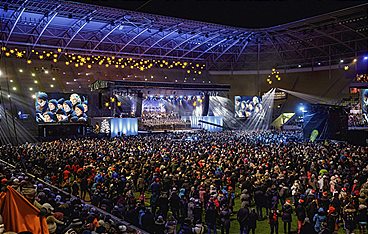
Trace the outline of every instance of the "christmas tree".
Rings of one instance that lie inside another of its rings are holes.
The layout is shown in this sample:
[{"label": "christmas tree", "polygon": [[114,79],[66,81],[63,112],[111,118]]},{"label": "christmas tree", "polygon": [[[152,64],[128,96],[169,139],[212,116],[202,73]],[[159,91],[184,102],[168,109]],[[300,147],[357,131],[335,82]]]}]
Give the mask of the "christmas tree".
[{"label": "christmas tree", "polygon": [[102,133],[109,134],[110,132],[110,125],[107,119],[105,119],[101,122],[101,126],[100,133]]}]

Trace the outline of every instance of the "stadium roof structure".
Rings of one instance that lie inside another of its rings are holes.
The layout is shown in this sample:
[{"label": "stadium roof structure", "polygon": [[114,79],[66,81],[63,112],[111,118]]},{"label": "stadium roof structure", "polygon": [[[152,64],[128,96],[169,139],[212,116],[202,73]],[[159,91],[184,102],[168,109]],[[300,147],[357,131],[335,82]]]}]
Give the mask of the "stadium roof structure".
[{"label": "stadium roof structure", "polygon": [[280,68],[289,68],[300,66],[329,65],[339,63],[340,59],[352,58],[364,55],[368,49],[368,4],[364,4],[310,18],[272,27],[260,29],[250,29],[227,26],[124,10],[60,0],[9,0],[0,2],[0,17],[1,26],[0,41],[1,45],[24,47],[28,49],[39,48],[47,50],[55,50],[60,47],[64,51],[84,54],[111,55],[118,57],[125,57],[163,59],[182,61],[193,61],[206,63],[209,70],[241,70],[270,69],[276,66]]}]

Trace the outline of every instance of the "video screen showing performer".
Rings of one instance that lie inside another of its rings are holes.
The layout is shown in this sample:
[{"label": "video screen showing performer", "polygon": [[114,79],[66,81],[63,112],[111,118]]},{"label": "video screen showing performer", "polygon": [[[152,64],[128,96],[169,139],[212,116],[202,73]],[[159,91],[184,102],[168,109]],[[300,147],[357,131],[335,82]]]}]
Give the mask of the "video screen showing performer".
[{"label": "video screen showing performer", "polygon": [[87,96],[74,93],[69,94],[61,93],[52,93],[48,94],[44,92],[37,92],[35,100],[36,120],[37,123],[68,123],[87,122],[88,120],[87,111],[88,113],[88,100]]},{"label": "video screen showing performer", "polygon": [[261,113],[261,112],[263,108],[261,100],[261,98],[257,96],[235,96],[235,117],[238,118],[248,118],[256,114]]}]

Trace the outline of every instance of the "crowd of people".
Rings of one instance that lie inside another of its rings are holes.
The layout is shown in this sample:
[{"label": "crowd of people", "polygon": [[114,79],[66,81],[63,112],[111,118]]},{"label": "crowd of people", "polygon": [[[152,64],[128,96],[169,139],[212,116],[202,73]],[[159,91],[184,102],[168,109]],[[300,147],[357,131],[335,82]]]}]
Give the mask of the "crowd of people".
[{"label": "crowd of people", "polygon": [[[367,223],[368,173],[367,155],[368,147],[356,146],[327,141],[311,143],[302,141],[300,134],[293,132],[259,132],[226,131],[218,133],[199,132],[193,133],[172,133],[109,139],[96,139],[58,140],[50,142],[24,144],[19,146],[0,146],[0,158],[19,166],[42,179],[90,202],[94,205],[151,233],[205,233],[216,233],[217,228],[223,233],[230,233],[231,226],[239,225],[238,233],[256,233],[262,220],[267,220],[269,233],[278,233],[280,229],[287,233],[291,232],[291,223],[297,223],[297,233],[334,233],[340,228],[349,234],[358,229],[365,232]],[[41,197],[39,193],[36,199],[41,204],[46,202],[52,205],[56,212],[65,202],[55,197],[51,200],[38,200],[47,198],[49,194],[44,191]],[[89,216],[78,213],[81,225],[90,224]],[[6,178],[14,183],[14,179],[7,174]],[[64,208],[64,212],[74,212]]]},{"label": "crowd of people", "polygon": [[368,74],[364,74],[364,73],[362,74],[357,74],[355,78],[355,81],[361,83],[359,82],[366,83],[368,82]]}]

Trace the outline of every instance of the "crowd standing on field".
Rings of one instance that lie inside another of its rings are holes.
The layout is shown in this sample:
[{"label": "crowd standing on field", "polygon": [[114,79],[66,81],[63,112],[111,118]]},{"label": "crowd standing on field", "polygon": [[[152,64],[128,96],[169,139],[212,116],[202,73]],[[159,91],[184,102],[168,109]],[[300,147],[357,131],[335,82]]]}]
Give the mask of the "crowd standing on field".
[{"label": "crowd standing on field", "polygon": [[[0,158],[17,165],[32,174],[82,199],[90,200],[90,203],[151,233],[215,233],[219,231],[228,234],[233,223],[238,221],[240,228],[239,233],[256,233],[260,220],[268,220],[270,233],[278,233],[279,229],[286,233],[291,233],[291,223],[297,223],[297,233],[333,233],[342,228],[347,233],[351,233],[355,230],[366,231],[367,222],[368,174],[368,166],[367,161],[368,147],[356,146],[326,141],[314,143],[303,142],[301,136],[294,132],[256,132],[227,131],[218,133],[199,132],[195,133],[172,133],[109,139],[92,139],[62,140],[17,146],[0,146]],[[78,216],[82,228],[74,231],[80,233],[87,231],[102,233],[106,232],[106,227],[98,224],[100,218],[83,214],[84,206],[78,204],[80,212],[76,214],[69,214],[70,209],[62,207],[69,203],[74,206],[73,201],[67,201],[38,189],[32,201],[39,205],[51,206],[50,213],[59,229],[65,231],[67,222],[59,223],[58,213],[68,213],[69,221]],[[3,173],[4,184],[30,184],[29,181]],[[115,233],[126,232],[126,226],[124,230],[114,229]]]}]

